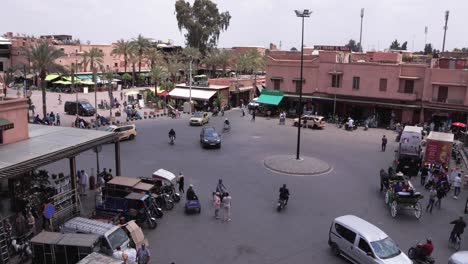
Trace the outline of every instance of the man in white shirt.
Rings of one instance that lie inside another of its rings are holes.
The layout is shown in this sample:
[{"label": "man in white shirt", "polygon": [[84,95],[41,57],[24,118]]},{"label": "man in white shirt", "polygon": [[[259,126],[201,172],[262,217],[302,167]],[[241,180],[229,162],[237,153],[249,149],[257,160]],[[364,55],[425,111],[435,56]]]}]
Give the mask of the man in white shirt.
[{"label": "man in white shirt", "polygon": [[458,195],[459,195],[462,183],[461,174],[457,174],[453,182],[454,190],[454,197],[452,198],[457,199],[458,199]]},{"label": "man in white shirt", "polygon": [[83,170],[81,170],[81,177],[79,179],[80,186],[81,191],[81,195],[87,196],[86,195],[86,188],[88,183],[88,179],[89,177],[87,173]]}]

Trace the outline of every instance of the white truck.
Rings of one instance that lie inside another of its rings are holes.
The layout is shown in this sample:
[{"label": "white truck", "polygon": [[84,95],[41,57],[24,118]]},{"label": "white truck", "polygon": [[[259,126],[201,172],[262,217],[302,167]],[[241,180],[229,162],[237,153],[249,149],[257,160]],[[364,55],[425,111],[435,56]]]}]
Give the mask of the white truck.
[{"label": "white truck", "polygon": [[422,127],[412,126],[405,126],[401,134],[400,139],[399,147],[396,153],[395,161],[396,165],[396,171],[399,171],[406,175],[416,176],[418,171],[421,164],[421,143],[423,139],[423,134]]}]

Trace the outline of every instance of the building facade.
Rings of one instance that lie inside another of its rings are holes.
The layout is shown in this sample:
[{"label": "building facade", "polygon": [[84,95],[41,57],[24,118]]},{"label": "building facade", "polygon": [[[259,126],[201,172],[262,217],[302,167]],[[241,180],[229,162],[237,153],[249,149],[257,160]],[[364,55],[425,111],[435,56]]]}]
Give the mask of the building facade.
[{"label": "building facade", "polygon": [[[325,116],[353,117],[354,119],[375,122],[377,126],[389,126],[398,122],[414,124],[428,122],[434,122],[441,125],[457,121],[466,122],[467,118],[468,95],[467,90],[468,72],[466,64],[466,58],[434,58],[390,52],[382,52],[354,53],[339,51],[328,51],[308,50],[304,55],[303,82],[303,94],[306,108]],[[266,56],[266,82],[267,88],[285,91],[285,98],[284,107],[296,107],[300,83],[300,52],[280,51],[267,51]]]}]

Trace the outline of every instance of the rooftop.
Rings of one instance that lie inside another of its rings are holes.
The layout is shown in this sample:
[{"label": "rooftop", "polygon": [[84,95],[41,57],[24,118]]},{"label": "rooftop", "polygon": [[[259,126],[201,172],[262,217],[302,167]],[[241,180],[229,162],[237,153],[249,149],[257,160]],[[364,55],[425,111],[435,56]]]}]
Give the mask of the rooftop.
[{"label": "rooftop", "polygon": [[73,156],[97,146],[113,141],[115,137],[114,133],[104,131],[88,130],[66,127],[37,125],[29,124],[29,138],[25,140],[0,146],[0,153],[8,153],[8,155],[0,155],[0,178],[12,176],[22,173],[61,159]]},{"label": "rooftop", "polygon": [[[200,89],[213,90],[217,90],[228,89],[229,87],[230,86],[222,85],[216,85],[202,86],[198,86],[192,85],[192,89]],[[188,89],[190,86],[184,83],[180,83],[182,84],[177,84],[176,87],[180,88],[184,88]]]}]

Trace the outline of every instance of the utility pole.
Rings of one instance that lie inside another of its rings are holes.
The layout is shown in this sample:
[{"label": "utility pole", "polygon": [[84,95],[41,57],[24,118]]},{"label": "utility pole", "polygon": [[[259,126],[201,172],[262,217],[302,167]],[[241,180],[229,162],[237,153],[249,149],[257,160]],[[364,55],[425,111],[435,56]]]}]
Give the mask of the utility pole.
[{"label": "utility pole", "polygon": [[364,12],[364,8],[361,8],[360,17],[361,17],[360,32],[359,46],[360,50],[358,51],[363,52],[362,47],[362,32],[363,22]]},{"label": "utility pole", "polygon": [[442,52],[446,51],[445,50],[445,44],[446,36],[446,32],[448,28],[447,26],[448,22],[449,14],[449,10],[445,11],[445,21],[444,32],[443,41]]},{"label": "utility pole", "polygon": [[192,67],[193,59],[191,58],[190,57],[189,74],[189,98],[190,110],[190,114],[192,114]]}]

